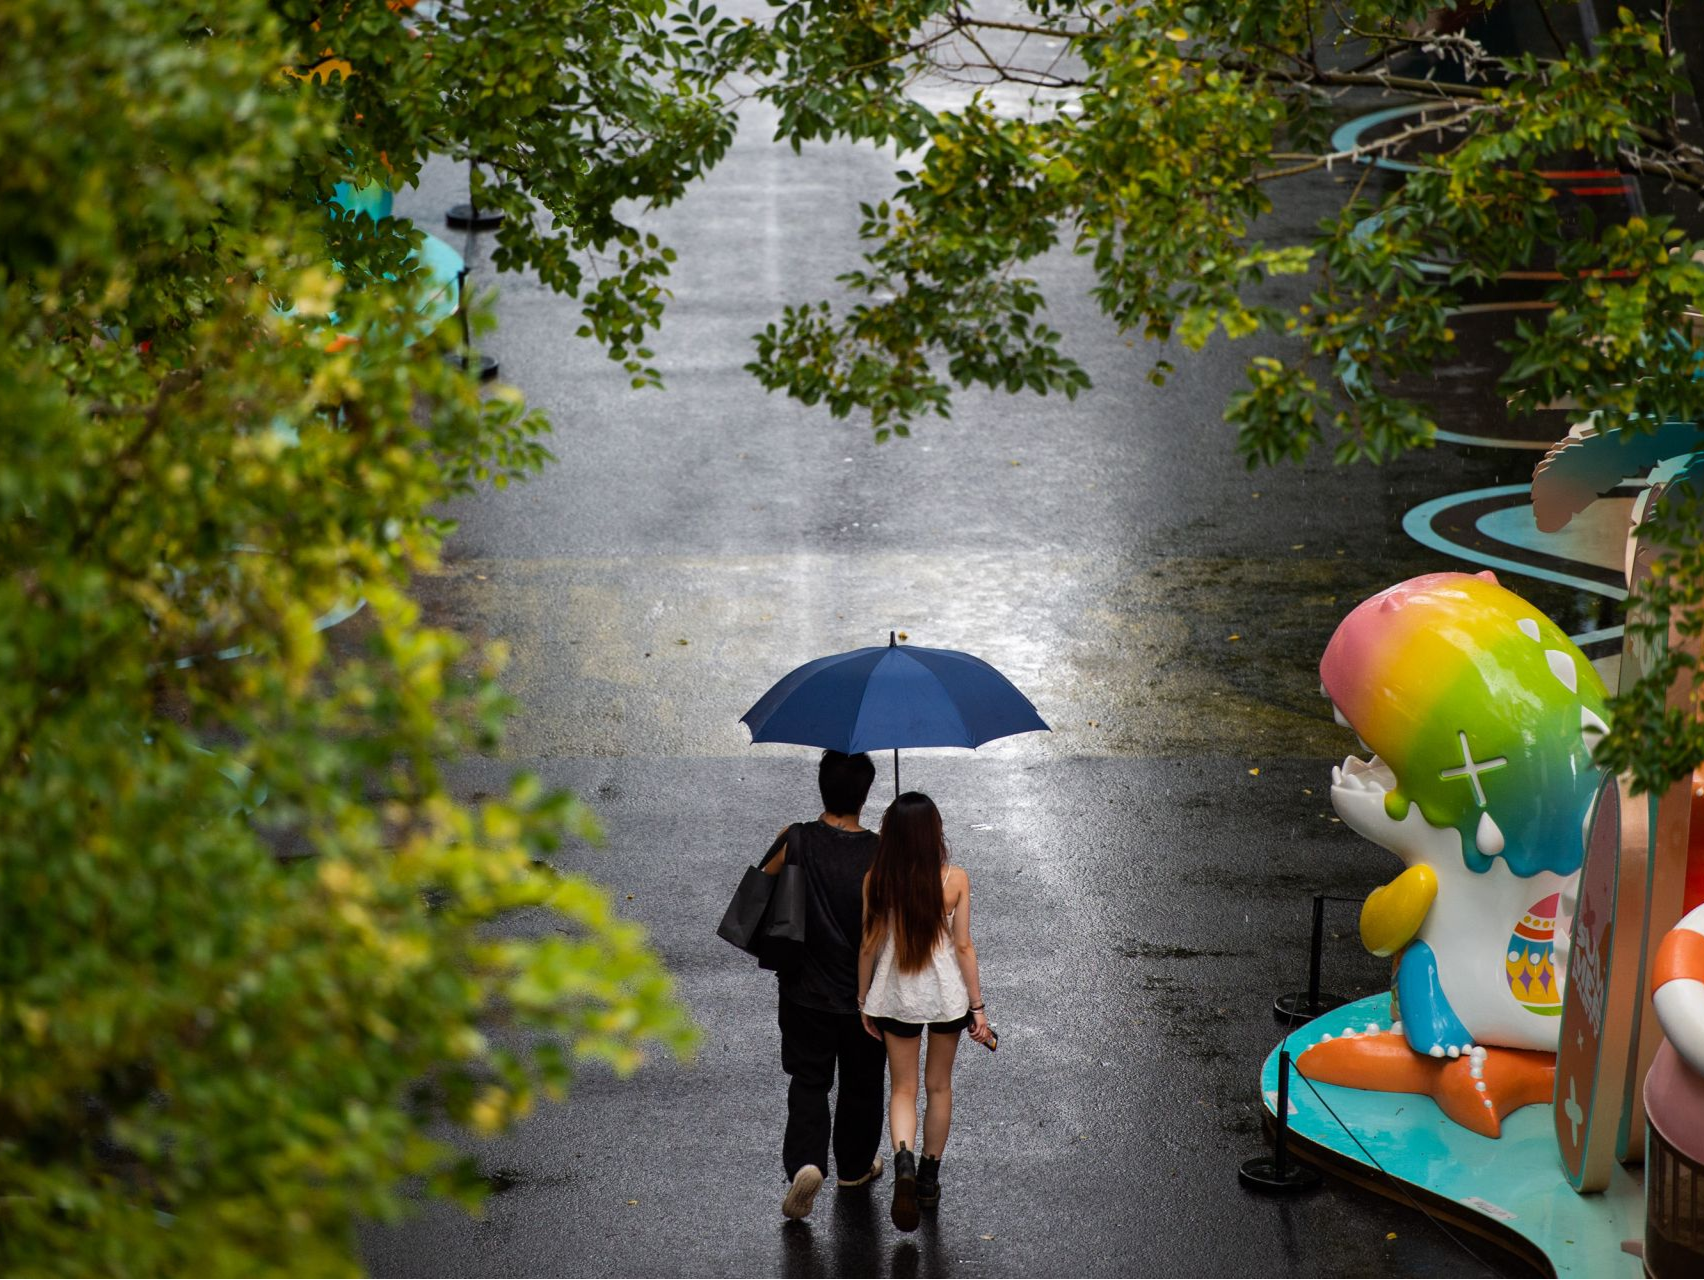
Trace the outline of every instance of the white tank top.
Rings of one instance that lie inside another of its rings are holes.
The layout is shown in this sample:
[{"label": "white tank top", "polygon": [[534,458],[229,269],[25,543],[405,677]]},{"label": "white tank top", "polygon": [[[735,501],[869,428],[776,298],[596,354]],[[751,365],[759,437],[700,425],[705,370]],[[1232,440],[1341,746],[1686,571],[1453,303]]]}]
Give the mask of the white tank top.
[{"label": "white tank top", "polygon": [[885,1017],[908,1023],[942,1022],[955,1020],[965,1015],[970,1003],[967,989],[958,965],[951,933],[954,913],[948,912],[945,930],[938,939],[926,964],[916,973],[900,974],[895,962],[896,940],[891,926],[878,958],[864,1005],[864,1012],[873,1017]]}]

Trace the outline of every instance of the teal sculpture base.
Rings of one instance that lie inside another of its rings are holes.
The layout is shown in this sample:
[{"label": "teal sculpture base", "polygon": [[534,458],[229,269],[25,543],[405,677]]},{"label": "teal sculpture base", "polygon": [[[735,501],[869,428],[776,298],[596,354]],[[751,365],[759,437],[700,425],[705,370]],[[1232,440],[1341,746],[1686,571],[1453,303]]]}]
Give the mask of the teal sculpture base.
[{"label": "teal sculpture base", "polygon": [[[1487,1139],[1450,1122],[1429,1097],[1306,1084],[1293,1064],[1296,1057],[1328,1033],[1336,1037],[1371,1022],[1388,1021],[1389,996],[1379,994],[1328,1012],[1289,1033],[1292,1070],[1289,1086],[1290,1154],[1399,1201],[1403,1193],[1379,1173],[1379,1167],[1401,1182],[1417,1202],[1450,1225],[1490,1239],[1495,1245],[1558,1277],[1643,1277],[1641,1258],[1622,1249],[1624,1242],[1641,1242],[1644,1232],[1643,1171],[1617,1166],[1610,1186],[1603,1194],[1576,1195],[1563,1175],[1550,1108],[1534,1104],[1514,1112],[1503,1121],[1501,1138]],[[1264,1062],[1261,1080],[1263,1105],[1270,1123],[1277,1100],[1278,1047]]]}]

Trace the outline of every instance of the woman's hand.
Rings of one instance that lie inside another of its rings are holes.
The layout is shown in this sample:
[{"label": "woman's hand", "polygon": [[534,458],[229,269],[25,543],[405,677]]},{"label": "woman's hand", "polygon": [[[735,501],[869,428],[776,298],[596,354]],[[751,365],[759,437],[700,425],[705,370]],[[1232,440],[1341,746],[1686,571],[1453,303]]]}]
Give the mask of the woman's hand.
[{"label": "woman's hand", "polygon": [[864,1028],[868,1034],[879,1041],[882,1041],[882,1034],[869,1015],[860,1010],[860,1017]]},{"label": "woman's hand", "polygon": [[984,1010],[971,1010],[971,1021],[969,1029],[969,1034],[972,1039],[984,1045],[988,1044],[992,1037],[989,1021]]}]

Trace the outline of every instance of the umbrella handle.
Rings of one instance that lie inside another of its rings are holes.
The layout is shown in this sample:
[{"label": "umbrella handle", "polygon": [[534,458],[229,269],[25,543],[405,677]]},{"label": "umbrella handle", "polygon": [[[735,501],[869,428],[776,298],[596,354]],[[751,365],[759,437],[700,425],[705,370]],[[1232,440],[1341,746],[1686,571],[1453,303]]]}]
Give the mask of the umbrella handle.
[{"label": "umbrella handle", "polygon": [[895,793],[896,800],[900,793],[899,788],[900,784],[899,777],[899,751],[897,747],[893,751],[894,777]]}]

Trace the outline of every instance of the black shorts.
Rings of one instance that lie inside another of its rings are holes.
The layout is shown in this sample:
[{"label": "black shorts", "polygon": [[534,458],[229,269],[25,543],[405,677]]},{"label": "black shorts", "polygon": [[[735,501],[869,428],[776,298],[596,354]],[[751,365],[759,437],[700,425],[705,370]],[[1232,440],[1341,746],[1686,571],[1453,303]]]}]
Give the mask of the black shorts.
[{"label": "black shorts", "polygon": [[926,1024],[931,1033],[955,1035],[967,1028],[971,1020],[971,1014],[967,1011],[964,1015],[954,1020],[942,1022],[931,1022],[927,1024],[905,1022],[888,1017],[872,1016],[872,1020],[879,1030],[905,1039],[918,1038]]}]

